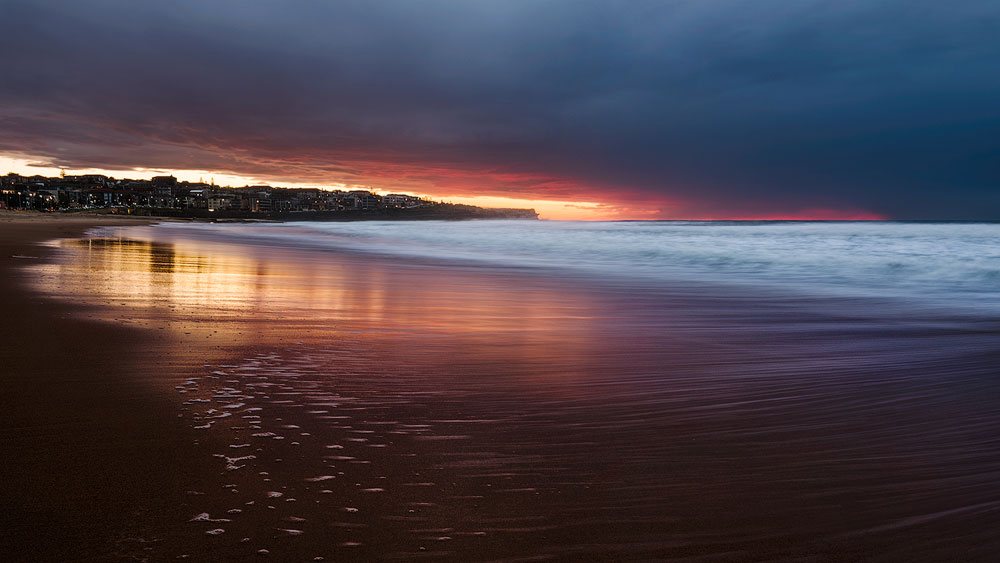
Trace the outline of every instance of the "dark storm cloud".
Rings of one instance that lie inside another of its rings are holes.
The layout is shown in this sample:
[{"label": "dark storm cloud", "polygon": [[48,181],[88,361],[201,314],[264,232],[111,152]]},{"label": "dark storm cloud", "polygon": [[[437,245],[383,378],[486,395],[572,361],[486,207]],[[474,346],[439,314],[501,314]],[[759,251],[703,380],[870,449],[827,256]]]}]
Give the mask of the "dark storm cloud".
[{"label": "dark storm cloud", "polygon": [[281,178],[432,186],[437,193],[482,193],[610,201],[629,200],[684,215],[737,215],[790,213],[805,209],[865,210],[896,217],[1000,218],[1000,38],[1000,6],[990,0],[950,3],[903,1],[814,2],[801,0],[649,2],[520,1],[362,2],[23,2],[0,0],[0,151],[26,154],[63,166],[197,168]]}]

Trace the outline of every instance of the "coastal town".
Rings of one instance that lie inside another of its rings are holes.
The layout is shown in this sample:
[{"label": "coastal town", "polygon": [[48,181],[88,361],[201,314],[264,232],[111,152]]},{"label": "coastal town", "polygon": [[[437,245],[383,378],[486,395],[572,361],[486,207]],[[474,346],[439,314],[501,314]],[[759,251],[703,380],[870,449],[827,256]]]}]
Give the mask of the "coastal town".
[{"label": "coastal town", "polygon": [[529,209],[495,209],[430,201],[417,196],[399,193],[379,194],[371,190],[358,189],[350,190],[307,188],[286,188],[261,185],[238,187],[220,187],[213,183],[181,181],[171,175],[157,176],[147,179],[118,179],[100,174],[72,175],[62,174],[58,177],[28,176],[10,173],[0,177],[0,209],[73,212],[90,211],[135,215],[220,218],[339,219],[390,218],[537,218],[537,213]]}]

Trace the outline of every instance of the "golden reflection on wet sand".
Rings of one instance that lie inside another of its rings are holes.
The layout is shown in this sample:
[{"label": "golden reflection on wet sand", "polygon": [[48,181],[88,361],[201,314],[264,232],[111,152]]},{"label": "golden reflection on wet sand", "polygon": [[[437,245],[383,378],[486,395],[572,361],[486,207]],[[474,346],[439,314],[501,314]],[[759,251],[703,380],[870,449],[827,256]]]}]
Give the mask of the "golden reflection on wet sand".
[{"label": "golden reflection on wet sand", "polygon": [[416,355],[446,340],[450,349],[463,342],[462,351],[477,352],[480,361],[542,360],[576,357],[593,346],[589,324],[597,313],[586,295],[513,275],[481,274],[454,268],[444,275],[436,268],[393,264],[351,256],[264,248],[253,249],[196,241],[158,242],[122,236],[58,241],[63,254],[60,261],[35,267],[44,292],[79,302],[110,306],[100,310],[106,317],[168,330],[176,336],[204,335],[217,344],[265,346],[291,342],[324,344],[338,338],[393,339]]}]

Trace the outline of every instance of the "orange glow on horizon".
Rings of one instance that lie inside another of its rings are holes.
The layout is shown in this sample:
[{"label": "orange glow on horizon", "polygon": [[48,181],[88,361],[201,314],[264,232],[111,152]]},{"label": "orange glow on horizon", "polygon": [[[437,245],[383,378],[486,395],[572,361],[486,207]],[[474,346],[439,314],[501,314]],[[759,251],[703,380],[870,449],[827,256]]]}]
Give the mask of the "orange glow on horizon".
[{"label": "orange glow on horizon", "polygon": [[[147,168],[114,169],[89,168],[65,170],[68,175],[99,174],[119,178],[147,179],[160,175],[172,175],[184,182],[213,182],[218,186],[272,185],[291,188],[336,189],[367,189],[382,194],[398,192],[413,194],[430,200],[495,208],[531,208],[537,211],[542,219],[551,220],[611,221],[616,220],[745,220],[751,221],[784,220],[837,220],[860,221],[887,220],[887,216],[865,210],[851,209],[841,210],[824,208],[806,209],[793,212],[763,213],[732,212],[718,214],[686,213],[684,202],[646,201],[624,203],[610,199],[593,197],[594,193],[616,195],[614,190],[601,190],[592,186],[577,186],[575,191],[566,189],[567,185],[559,184],[561,195],[586,195],[586,199],[581,200],[477,194],[465,195],[462,186],[474,179],[475,175],[467,172],[455,173],[454,181],[449,181],[447,171],[442,171],[443,186],[409,184],[404,180],[396,182],[386,178],[381,183],[401,184],[397,187],[385,188],[375,185],[353,183],[288,181],[277,177],[262,177],[242,175],[223,171]],[[11,172],[27,176],[38,175],[53,177],[58,176],[62,169],[24,155],[0,154],[0,174]],[[519,177],[515,174],[486,173],[485,177],[516,182]]]},{"label": "orange glow on horizon", "polygon": [[761,221],[880,221],[887,220],[891,218],[881,214],[860,210],[812,209],[807,209],[792,213],[739,214],[727,216],[714,216],[691,218],[693,220],[711,221],[716,220],[726,221],[730,220]]},{"label": "orange glow on horizon", "polygon": [[[430,200],[487,207],[514,208],[534,208],[543,220],[605,220],[628,219],[657,219],[659,210],[627,209],[604,203],[591,201],[573,201],[511,197],[488,195],[438,195],[426,190],[408,190],[404,188],[381,188],[377,186],[331,182],[324,183],[287,181],[277,178],[264,178],[204,170],[131,169],[124,170],[90,168],[86,169],[66,169],[67,175],[99,174],[119,178],[148,179],[154,176],[171,174],[184,182],[214,181],[217,186],[273,185],[292,188],[345,189],[368,189],[381,194],[399,192],[410,193]],[[12,172],[26,176],[37,175],[52,177],[58,176],[62,170],[27,158],[0,155],[0,173]],[[453,189],[449,189],[449,194],[455,193]]]},{"label": "orange glow on horizon", "polygon": [[622,209],[602,203],[592,202],[580,202],[537,199],[527,199],[485,195],[467,196],[452,196],[439,198],[432,195],[422,195],[428,199],[445,201],[451,203],[498,208],[531,208],[538,212],[541,219],[552,220],[586,220],[595,221],[620,219],[633,217],[622,217]]}]

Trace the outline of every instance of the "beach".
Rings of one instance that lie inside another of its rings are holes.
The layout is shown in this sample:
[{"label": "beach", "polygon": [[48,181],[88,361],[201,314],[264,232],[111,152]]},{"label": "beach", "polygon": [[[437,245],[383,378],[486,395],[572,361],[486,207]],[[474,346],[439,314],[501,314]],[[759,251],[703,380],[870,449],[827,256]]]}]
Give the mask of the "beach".
[{"label": "beach", "polygon": [[5,560],[60,560],[112,558],[138,518],[160,509],[159,498],[183,479],[185,462],[177,453],[180,440],[172,403],[146,389],[124,358],[140,347],[153,345],[148,335],[125,327],[86,319],[80,306],[44,299],[30,292],[17,268],[27,262],[43,261],[49,252],[37,244],[54,238],[80,236],[88,227],[106,224],[139,224],[129,219],[7,213],[0,215],[0,282],[4,296],[0,338],[2,342],[2,422],[4,461],[0,481],[6,506],[3,515],[2,553]]},{"label": "beach", "polygon": [[[675,274],[616,262],[596,274],[531,255],[512,260],[504,223],[409,225],[393,239],[394,225],[322,226],[167,224],[36,215],[0,223],[5,304],[3,364],[4,498],[8,498],[4,559],[272,559],[630,560],[887,559],[987,559],[997,547],[992,531],[1000,521],[1000,489],[993,484],[997,462],[996,315],[909,298],[824,292],[664,280]],[[616,238],[622,226],[541,226],[532,239],[558,249],[559,228],[591,229]],[[806,226],[788,236],[834,239],[839,228]],[[442,242],[454,252],[424,252],[433,236],[451,236]],[[484,246],[460,245],[491,229]],[[854,276],[850,287],[879,287]],[[793,279],[795,270],[781,265],[781,279]]]}]

